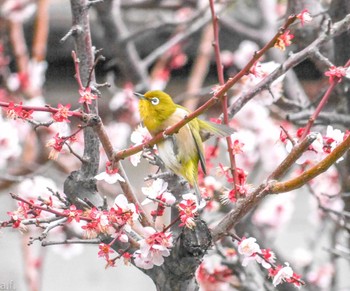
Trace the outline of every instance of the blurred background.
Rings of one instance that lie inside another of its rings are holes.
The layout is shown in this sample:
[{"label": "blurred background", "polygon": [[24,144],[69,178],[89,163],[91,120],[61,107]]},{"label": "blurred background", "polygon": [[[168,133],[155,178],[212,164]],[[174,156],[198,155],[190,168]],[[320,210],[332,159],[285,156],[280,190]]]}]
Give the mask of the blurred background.
[{"label": "blurred background", "polygon": [[[211,20],[207,1],[186,0],[150,1],[115,1],[99,4],[90,9],[90,23],[93,46],[107,59],[96,65],[96,82],[101,83],[108,82],[112,87],[100,87],[99,110],[115,148],[119,149],[131,146],[130,134],[140,122],[135,103],[130,95],[131,91],[144,92],[150,89],[162,89],[173,95],[176,101],[193,110],[206,101],[218,81],[213,53]],[[8,69],[1,72],[1,86],[0,101],[22,101],[26,104],[72,104],[72,108],[78,108],[79,95],[71,53],[74,48],[72,37],[64,37],[71,28],[71,9],[69,0],[28,1],[24,0],[0,0],[0,30],[3,53],[9,57]],[[345,259],[329,251],[348,240],[348,234],[338,226],[343,223],[340,218],[320,213],[314,197],[303,188],[281,196],[269,198],[237,227],[239,233],[254,236],[276,252],[281,263],[289,261],[308,282],[307,290],[350,290],[349,265]],[[27,247],[31,235],[35,237],[37,232],[21,234],[17,229],[3,228],[0,232],[0,289],[9,290],[83,290],[156,290],[153,282],[139,270],[120,261],[115,268],[105,268],[105,261],[98,257],[97,245],[66,245],[41,247],[39,240]],[[299,105],[305,101],[312,102],[318,99],[329,83],[324,75],[325,64],[314,60],[306,60],[272,86],[273,94],[261,94],[234,118],[233,125],[241,133],[248,150],[238,161],[240,167],[249,172],[248,182],[253,185],[264,179],[285,156],[286,150],[279,140],[281,123],[292,131],[305,124],[307,117],[293,119],[293,113],[302,111]],[[292,46],[283,51],[272,49],[261,61],[267,64],[265,74],[269,73],[286,60],[289,53],[301,50],[317,37],[326,18],[341,19],[338,1],[311,1],[237,0],[233,1],[217,1],[217,9],[220,16],[220,44],[226,78],[235,74],[247,63],[254,53],[275,34],[286,15],[308,9],[315,18],[311,25],[293,27],[295,35]],[[0,222],[9,219],[7,212],[16,209],[16,204],[7,193],[33,192],[42,194],[48,186],[63,193],[63,183],[68,174],[79,166],[79,162],[64,154],[56,161],[47,161],[48,150],[44,145],[55,131],[46,129],[33,134],[22,121],[15,121],[11,130],[22,150],[14,150],[0,162]],[[39,73],[21,68],[14,41],[16,23],[23,24],[23,35],[29,56],[48,65]],[[32,50],[37,22],[37,7],[46,3],[48,11],[48,26],[47,46],[41,54]],[[123,164],[137,193],[142,198],[143,174],[157,170],[143,161],[135,168],[128,159]],[[326,177],[315,182],[319,190],[335,196],[342,190],[332,188],[339,180],[338,169],[334,168]],[[322,52],[339,66],[349,57],[348,50],[344,45],[340,51],[330,45],[324,47]],[[40,75],[37,88],[23,89],[23,71]],[[112,202],[120,188],[98,182],[99,191]],[[230,91],[230,102],[256,84],[246,80]],[[345,204],[338,196],[326,205],[342,212]],[[207,112],[205,118],[217,118],[222,108],[218,105]],[[335,97],[329,104],[329,109],[337,109],[342,106]],[[227,163],[227,157],[223,153],[215,162]],[[74,150],[81,152],[83,147],[79,138]],[[68,237],[57,231],[52,237],[64,239]],[[324,130],[326,122],[320,122],[316,128]],[[38,118],[44,121],[49,117],[39,113]],[[346,39],[338,39],[338,44],[347,43]],[[247,269],[247,276],[258,268]],[[209,223],[221,215],[214,214]],[[70,235],[79,227],[73,225]],[[102,156],[101,171],[106,160]],[[78,124],[72,120],[71,129]],[[339,127],[345,130],[346,126],[340,123]],[[341,10],[346,14],[348,6]],[[278,290],[290,290],[282,286]],[[291,118],[286,122],[288,113]]]}]

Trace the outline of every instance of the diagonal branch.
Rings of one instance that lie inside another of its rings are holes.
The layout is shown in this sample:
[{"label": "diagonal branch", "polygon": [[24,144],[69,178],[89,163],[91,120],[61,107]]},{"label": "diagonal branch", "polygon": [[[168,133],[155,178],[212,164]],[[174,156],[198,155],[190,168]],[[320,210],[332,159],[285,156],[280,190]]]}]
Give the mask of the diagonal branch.
[{"label": "diagonal branch", "polygon": [[345,140],[336,147],[328,156],[318,163],[309,169],[304,172],[299,176],[291,179],[285,182],[278,182],[272,185],[270,189],[270,194],[276,194],[291,191],[299,188],[317,176],[324,172],[340,158],[343,156],[350,146],[350,135]]},{"label": "diagonal branch", "polygon": [[[142,226],[154,226],[150,219],[147,217],[146,213],[141,204],[138,200],[137,197],[132,188],[132,186],[121,164],[118,160],[113,163],[113,168],[119,169],[119,173],[123,178],[126,181],[124,182],[119,181],[120,186],[122,189],[129,202],[134,203],[136,207],[140,210],[141,222]],[[112,162],[114,157],[114,150],[107,133],[100,117],[96,116],[94,119],[93,128],[99,138],[107,156],[108,160]]]}]

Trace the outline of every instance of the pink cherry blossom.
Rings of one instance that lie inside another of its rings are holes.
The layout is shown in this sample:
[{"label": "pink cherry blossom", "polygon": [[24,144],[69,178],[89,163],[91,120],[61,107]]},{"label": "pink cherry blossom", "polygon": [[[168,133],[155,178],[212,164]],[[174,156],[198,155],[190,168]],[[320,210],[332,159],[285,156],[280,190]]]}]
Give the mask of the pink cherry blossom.
[{"label": "pink cherry blossom", "polygon": [[70,111],[71,105],[71,104],[64,105],[60,104],[58,104],[58,110],[57,112],[53,114],[52,118],[57,122],[70,122],[70,120],[68,118],[74,114]]},{"label": "pink cherry blossom", "polygon": [[260,246],[256,243],[256,239],[253,237],[249,237],[251,238],[242,238],[238,245],[238,252],[246,257],[252,256],[254,254],[260,251]]},{"label": "pink cherry blossom", "polygon": [[74,219],[76,222],[80,222],[80,217],[82,214],[82,210],[77,209],[75,205],[72,205],[69,207],[70,208],[63,211],[63,214],[67,215],[67,222],[72,222]]},{"label": "pink cherry blossom", "polygon": [[112,167],[112,163],[108,161],[106,164],[106,171],[104,172],[102,172],[94,177],[95,179],[100,181],[102,180],[108,183],[109,184],[114,184],[119,181],[120,182],[125,182],[125,179],[118,173],[118,169],[113,169]]},{"label": "pink cherry blossom", "polygon": [[[323,148],[326,153],[329,153],[334,150],[334,148],[344,140],[344,132],[338,129],[332,129],[334,128],[330,125],[328,125],[326,134],[324,137],[324,148]],[[344,159],[342,158],[341,158],[336,162],[338,162]]]},{"label": "pink cherry blossom", "polygon": [[214,254],[207,256],[205,256],[203,261],[199,267],[196,272],[196,278],[200,286],[200,290],[206,291],[221,290],[231,290],[230,283],[233,278],[232,270],[226,266],[222,263],[222,259],[219,255]]},{"label": "pink cherry blossom", "polygon": [[[139,125],[132,133],[130,137],[131,142],[135,144],[136,145],[138,145],[148,141],[152,138],[150,134],[146,128],[141,125]],[[136,167],[140,162],[142,154],[142,152],[138,152],[130,157],[130,162],[131,160],[132,165]]]},{"label": "pink cherry blossom", "polygon": [[294,273],[292,269],[289,265],[289,263],[285,263],[285,267],[282,267],[273,278],[273,282],[272,282],[275,287],[280,284],[284,282],[288,279],[292,278],[292,277]]},{"label": "pink cherry blossom", "polygon": [[[124,109],[129,110],[136,113],[137,112],[138,100],[135,99],[133,95],[134,88],[133,84],[129,83],[126,83],[123,89],[116,92],[109,103],[109,108],[113,111],[119,110],[120,109]],[[134,115],[133,118],[135,117]]]},{"label": "pink cherry blossom", "polygon": [[337,83],[341,82],[343,77],[345,77],[349,78],[350,74],[350,69],[346,67],[338,66],[340,67],[332,66],[331,66],[328,71],[325,72],[325,76],[329,77],[329,82],[331,83],[335,82]]},{"label": "pink cherry blossom", "polygon": [[239,45],[238,50],[234,51],[231,58],[232,58],[232,62],[237,68],[241,69],[249,62],[254,55],[255,52],[259,50],[259,46],[255,42],[248,40],[243,40]]},{"label": "pink cherry blossom", "polygon": [[171,193],[167,191],[168,183],[161,179],[156,179],[158,180],[153,181],[152,185],[148,187],[142,187],[141,189],[143,193],[147,198],[142,202],[142,206],[156,201],[155,200],[161,201],[171,206],[174,202],[175,203],[176,199]]},{"label": "pink cherry blossom", "polygon": [[92,91],[91,87],[87,87],[89,88],[80,89],[79,92],[80,98],[78,102],[81,103],[92,104],[92,100],[93,100],[97,99],[97,95],[93,94]]},{"label": "pink cherry blossom", "polygon": [[170,250],[173,246],[173,240],[171,232],[158,232],[151,227],[146,227],[142,230],[144,230],[144,234],[145,238],[139,241],[140,248],[139,252],[136,252],[135,257],[135,264],[142,268],[152,268],[154,265],[159,266],[164,263],[164,257],[168,257],[170,254]]},{"label": "pink cherry blossom", "polygon": [[136,145],[149,141],[152,138],[146,127],[144,127],[141,125],[139,125],[132,133],[130,137],[131,142],[135,144]]},{"label": "pink cherry blossom", "polygon": [[100,243],[99,246],[99,250],[98,255],[99,257],[103,257],[108,260],[109,259],[109,255],[114,252],[111,248],[110,245],[104,243]]},{"label": "pink cherry blossom", "polygon": [[4,1],[3,1],[1,9],[2,9],[2,13],[1,13],[5,18],[10,20],[13,22],[17,22],[21,23],[25,22],[31,17],[32,17],[35,12],[37,8],[37,7],[36,3],[32,3],[31,1],[23,0],[6,0]]},{"label": "pink cherry blossom", "polygon": [[195,223],[194,219],[196,215],[198,208],[198,202],[197,198],[194,194],[191,193],[182,195],[183,200],[178,204],[179,213],[181,221],[181,222],[180,226],[185,226],[191,229],[195,227]]},{"label": "pink cherry blossom", "polygon": [[281,49],[283,51],[285,50],[287,46],[290,46],[292,42],[291,41],[294,37],[294,35],[290,33],[290,30],[286,30],[284,33],[279,36],[274,45],[274,47]]},{"label": "pink cherry blossom", "polygon": [[139,215],[134,204],[133,203],[129,203],[127,199],[124,194],[119,194],[115,199],[114,204],[112,207],[110,211],[110,220],[117,223],[122,226],[126,225],[127,223],[131,225],[133,225],[134,222],[138,220]]},{"label": "pink cherry blossom", "polygon": [[55,133],[57,134],[46,143],[46,147],[51,147],[51,150],[49,154],[49,159],[55,160],[59,157],[58,156],[62,151],[66,139],[59,136],[59,133]]},{"label": "pink cherry blossom", "polygon": [[[58,189],[56,183],[52,179],[37,175],[33,177],[24,179],[21,183],[18,184],[17,188],[18,194],[22,195],[20,196],[29,200],[35,200],[39,197],[41,198],[42,202],[55,208],[60,208],[64,205],[56,196],[52,195],[51,191],[47,190],[49,189],[57,193]],[[53,216],[53,214],[45,211],[41,215],[42,217],[46,217]],[[64,197],[64,193],[60,193],[61,196]]]},{"label": "pink cherry blossom", "polygon": [[306,23],[311,22],[313,18],[312,17],[307,9],[305,9],[301,11],[297,16],[297,17],[300,21],[302,26]]},{"label": "pink cherry blossom", "polygon": [[321,290],[329,290],[330,287],[332,282],[333,277],[335,273],[335,269],[333,265],[330,263],[326,263],[322,265],[321,265],[316,268],[314,268],[310,271],[308,272],[307,277],[309,282]]},{"label": "pink cherry blossom", "polygon": [[148,270],[148,269],[152,269],[154,265],[150,258],[144,257],[142,255],[141,251],[137,250],[139,251],[135,251],[133,255],[135,265],[140,268]]},{"label": "pink cherry blossom", "polygon": [[289,195],[279,195],[274,197],[270,197],[260,205],[254,213],[252,219],[254,223],[258,226],[263,227],[267,227],[274,231],[281,229],[291,218],[293,214],[294,210],[294,196],[296,196],[292,193]]},{"label": "pink cherry blossom", "polygon": [[259,253],[261,255],[257,257],[257,262],[262,265],[265,269],[267,269],[271,268],[271,264],[274,264],[276,260],[276,256],[274,252],[269,249],[261,249]]},{"label": "pink cherry blossom", "polygon": [[114,184],[119,181],[121,182],[125,182],[124,178],[121,177],[119,173],[113,173],[101,172],[101,173],[95,176],[94,178],[97,180],[102,181],[102,180],[108,183],[109,184]]}]

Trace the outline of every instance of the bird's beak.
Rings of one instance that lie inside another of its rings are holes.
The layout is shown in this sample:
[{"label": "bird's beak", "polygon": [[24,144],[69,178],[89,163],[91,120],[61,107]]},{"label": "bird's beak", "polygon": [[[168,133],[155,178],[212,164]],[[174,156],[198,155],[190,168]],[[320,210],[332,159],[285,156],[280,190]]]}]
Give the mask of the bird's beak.
[{"label": "bird's beak", "polygon": [[136,96],[136,97],[140,99],[147,100],[147,98],[142,94],[135,92],[132,93]]}]

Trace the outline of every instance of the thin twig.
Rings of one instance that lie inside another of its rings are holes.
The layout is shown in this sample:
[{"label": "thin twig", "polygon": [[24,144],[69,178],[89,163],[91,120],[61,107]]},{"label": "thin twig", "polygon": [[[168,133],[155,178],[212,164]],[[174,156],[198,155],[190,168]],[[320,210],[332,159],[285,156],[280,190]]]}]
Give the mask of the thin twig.
[{"label": "thin twig", "polygon": [[97,244],[101,243],[101,239],[99,238],[95,238],[97,239],[89,239],[91,240],[83,239],[68,239],[61,241],[43,241],[41,244],[43,247],[53,245],[71,244]]},{"label": "thin twig", "polygon": [[78,25],[73,26],[62,38],[61,37],[60,43],[64,43],[69,37],[73,36],[79,32],[80,31],[82,31],[82,28]]},{"label": "thin twig", "polygon": [[[214,52],[218,77],[220,86],[223,86],[225,82],[224,77],[223,65],[221,60],[221,56],[219,40],[219,34],[218,17],[215,11],[214,0],[209,0],[212,19],[212,23],[214,36],[214,40],[213,44],[214,48]],[[233,150],[233,145],[232,141],[231,136],[226,137],[227,148],[229,156],[230,162],[230,171],[233,178],[233,188],[238,198],[240,195],[237,190],[238,182],[238,177],[236,167],[236,161],[235,156]],[[223,114],[223,120],[224,124],[229,125],[228,110],[228,98],[226,92],[221,99],[221,102]]]},{"label": "thin twig", "polygon": [[[49,206],[44,207],[33,203],[13,193],[10,193],[11,197],[16,200],[23,202],[30,206],[31,208],[46,211],[57,215],[61,217],[67,217],[70,215],[63,212],[64,211],[59,211],[54,209]],[[89,221],[93,220],[91,218],[83,216],[79,216],[79,218],[82,220]]]},{"label": "thin twig", "polygon": [[[16,107],[20,107],[24,110],[29,111],[34,110],[32,111],[45,112],[49,112],[54,114],[55,113],[59,111],[59,110],[60,109],[49,106],[29,106],[18,104],[13,104],[15,108]],[[83,117],[83,113],[79,111],[69,111],[72,115],[73,116],[81,118]],[[0,107],[8,108],[12,103],[0,101]]]},{"label": "thin twig", "polygon": [[[312,116],[310,117],[308,122],[304,130],[304,132],[300,139],[301,140],[303,140],[306,136],[310,130],[314,122],[315,121],[329,99],[333,90],[336,86],[341,80],[341,78],[334,76],[335,77],[331,79],[331,82],[328,88],[315,110]],[[345,65],[345,68],[349,66],[350,64],[350,58]]]}]

